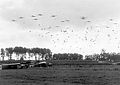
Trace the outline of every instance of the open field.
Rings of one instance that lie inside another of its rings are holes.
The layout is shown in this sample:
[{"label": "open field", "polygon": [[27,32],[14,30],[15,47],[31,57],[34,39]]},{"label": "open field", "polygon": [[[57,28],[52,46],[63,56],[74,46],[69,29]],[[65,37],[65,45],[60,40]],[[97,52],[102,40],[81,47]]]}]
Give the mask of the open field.
[{"label": "open field", "polygon": [[82,65],[84,66],[78,65],[70,65],[72,66],[64,65],[53,65],[55,66],[44,68],[35,68],[21,69],[17,69],[1,70],[0,73],[0,85],[120,85],[120,66],[118,65]]}]

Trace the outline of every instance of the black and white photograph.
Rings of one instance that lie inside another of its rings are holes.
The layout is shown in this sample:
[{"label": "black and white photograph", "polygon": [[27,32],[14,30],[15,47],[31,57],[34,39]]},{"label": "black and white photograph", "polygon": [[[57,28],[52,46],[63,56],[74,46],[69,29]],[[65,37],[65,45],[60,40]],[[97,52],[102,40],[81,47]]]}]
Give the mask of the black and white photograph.
[{"label": "black and white photograph", "polygon": [[120,10],[120,0],[0,0],[0,85],[120,85]]}]

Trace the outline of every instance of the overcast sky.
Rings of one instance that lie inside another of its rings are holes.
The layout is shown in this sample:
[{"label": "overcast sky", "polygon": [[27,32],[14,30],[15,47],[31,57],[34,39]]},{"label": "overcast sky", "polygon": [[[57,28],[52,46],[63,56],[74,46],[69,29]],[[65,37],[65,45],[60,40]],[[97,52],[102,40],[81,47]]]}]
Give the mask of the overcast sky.
[{"label": "overcast sky", "polygon": [[120,10],[119,12],[120,6],[120,0],[0,0],[0,47],[13,47],[17,46],[32,47],[49,48],[51,49],[53,53],[62,53],[66,52],[66,53],[70,52],[75,53],[89,54],[96,53],[100,53],[101,49],[106,49],[107,52],[119,52],[120,50],[120,15]]}]

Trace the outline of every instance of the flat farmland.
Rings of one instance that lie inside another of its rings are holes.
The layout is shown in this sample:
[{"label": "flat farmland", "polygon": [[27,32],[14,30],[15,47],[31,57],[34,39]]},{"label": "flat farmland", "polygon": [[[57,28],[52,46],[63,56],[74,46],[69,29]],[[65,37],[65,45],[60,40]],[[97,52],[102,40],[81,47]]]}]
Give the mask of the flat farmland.
[{"label": "flat farmland", "polygon": [[21,69],[17,69],[1,70],[0,73],[0,85],[120,85],[120,66],[118,65],[55,65],[51,67],[41,68],[37,67],[35,68]]}]

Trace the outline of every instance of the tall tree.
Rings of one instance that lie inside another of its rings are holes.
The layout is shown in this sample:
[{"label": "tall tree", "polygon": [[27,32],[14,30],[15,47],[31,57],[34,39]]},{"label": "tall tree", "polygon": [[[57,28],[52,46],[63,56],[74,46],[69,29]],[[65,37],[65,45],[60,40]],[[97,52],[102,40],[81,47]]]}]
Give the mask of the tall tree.
[{"label": "tall tree", "polygon": [[14,51],[16,54],[18,60],[20,59],[20,55],[21,53],[23,58],[23,54],[26,52],[24,48],[22,47],[16,47],[15,46]]},{"label": "tall tree", "polygon": [[32,54],[32,52],[30,48],[27,48],[26,51],[28,54],[28,58],[30,61],[31,57],[33,57]]},{"label": "tall tree", "polygon": [[46,49],[45,61],[46,60],[51,60],[52,58],[52,53],[50,49]]},{"label": "tall tree", "polygon": [[1,56],[3,61],[4,61],[5,53],[5,51],[2,47],[1,50]]},{"label": "tall tree", "polygon": [[12,47],[4,49],[6,50],[6,53],[10,60],[12,59],[12,56],[13,52],[14,52]]},{"label": "tall tree", "polygon": [[23,47],[25,48],[22,48],[21,55],[22,53],[22,57],[23,59],[26,58],[27,48]]},{"label": "tall tree", "polygon": [[32,48],[31,50],[35,57],[35,60],[37,60],[37,56],[40,52],[40,49],[38,48]]}]

